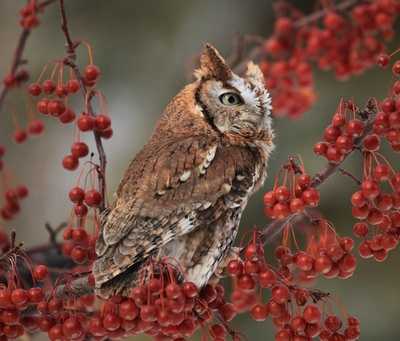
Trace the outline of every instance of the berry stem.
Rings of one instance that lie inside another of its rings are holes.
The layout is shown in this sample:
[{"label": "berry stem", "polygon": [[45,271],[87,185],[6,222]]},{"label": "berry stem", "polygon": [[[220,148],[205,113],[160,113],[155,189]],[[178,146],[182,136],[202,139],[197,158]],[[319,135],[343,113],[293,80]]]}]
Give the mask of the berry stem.
[{"label": "berry stem", "polygon": [[[77,45],[72,41],[68,25],[64,3],[64,0],[59,0],[59,4],[61,17],[61,28],[65,37],[67,45],[66,49],[67,53],[67,56],[64,60],[64,64],[70,67],[79,81],[82,89],[84,98],[87,105],[87,112],[89,115],[96,116],[91,103],[94,93],[90,89],[88,90],[86,86],[82,75],[78,67],[75,62],[76,56],[75,50]],[[106,206],[106,183],[105,178],[107,161],[100,134],[96,131],[93,132],[96,146],[98,152],[100,164],[97,170],[100,189],[100,192],[102,196],[102,200],[99,208],[101,212],[105,210]]]}]

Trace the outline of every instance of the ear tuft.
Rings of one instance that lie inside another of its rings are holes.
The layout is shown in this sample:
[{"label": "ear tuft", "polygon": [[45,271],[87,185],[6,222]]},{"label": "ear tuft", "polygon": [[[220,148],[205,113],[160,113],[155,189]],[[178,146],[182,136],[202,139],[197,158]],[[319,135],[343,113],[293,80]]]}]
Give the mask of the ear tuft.
[{"label": "ear tuft", "polygon": [[250,79],[253,83],[258,85],[259,86],[264,86],[265,80],[264,81],[264,76],[259,66],[254,63],[251,61],[247,64],[246,77],[246,78]]},{"label": "ear tuft", "polygon": [[203,52],[200,57],[200,68],[196,70],[194,74],[197,79],[208,78],[214,78],[218,80],[225,81],[232,77],[232,71],[226,63],[224,59],[217,50],[217,49],[210,44],[207,43]]}]

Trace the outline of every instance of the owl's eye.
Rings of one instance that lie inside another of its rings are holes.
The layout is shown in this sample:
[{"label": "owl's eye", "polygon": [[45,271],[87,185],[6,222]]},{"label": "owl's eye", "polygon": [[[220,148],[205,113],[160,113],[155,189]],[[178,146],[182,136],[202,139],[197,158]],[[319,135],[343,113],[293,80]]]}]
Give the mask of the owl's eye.
[{"label": "owl's eye", "polygon": [[221,94],[219,98],[221,103],[228,106],[232,106],[239,105],[243,104],[243,100],[240,95],[237,94],[232,92]]}]

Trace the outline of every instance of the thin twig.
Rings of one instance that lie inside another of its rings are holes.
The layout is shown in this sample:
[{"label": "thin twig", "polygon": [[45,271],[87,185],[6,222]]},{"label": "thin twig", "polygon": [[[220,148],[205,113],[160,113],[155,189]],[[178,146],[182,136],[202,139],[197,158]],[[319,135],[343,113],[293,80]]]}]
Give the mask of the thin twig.
[{"label": "thin twig", "polygon": [[360,180],[354,175],[348,171],[341,167],[339,167],[338,170],[341,174],[350,178],[358,185],[361,185],[361,180]]},{"label": "thin twig", "polygon": [[[68,24],[64,3],[64,0],[59,0],[61,19],[61,28],[64,34],[66,41],[67,56],[64,60],[64,64],[70,67],[79,81],[81,86],[84,99],[87,104],[87,110],[89,115],[96,116],[91,103],[94,94],[92,90],[87,88],[85,84],[84,79],[76,63],[76,55],[75,50],[79,44],[73,42],[69,29]],[[100,165],[97,171],[100,190],[102,197],[102,201],[99,208],[101,212],[105,210],[106,206],[106,183],[105,179],[106,175],[106,167],[107,161],[101,137],[98,131],[93,131],[96,147],[98,152]]]}]

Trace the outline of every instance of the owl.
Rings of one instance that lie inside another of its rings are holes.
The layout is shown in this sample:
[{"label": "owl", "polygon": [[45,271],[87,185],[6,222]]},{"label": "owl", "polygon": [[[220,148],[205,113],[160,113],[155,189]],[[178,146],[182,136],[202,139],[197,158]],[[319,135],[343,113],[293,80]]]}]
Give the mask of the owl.
[{"label": "owl", "polygon": [[186,280],[194,282],[199,288],[205,285],[223,262],[228,258],[237,234],[242,213],[251,195],[260,188],[265,179],[268,160],[273,147],[273,131],[271,125],[271,98],[266,88],[262,71],[251,61],[243,78],[234,73],[214,47],[207,43],[200,57],[200,68],[194,71],[195,81],[182,89],[168,104],[148,142],[129,165],[116,193],[116,199],[104,216],[96,247],[97,259],[93,265],[96,293],[104,299],[117,294],[127,295],[135,284],[135,279],[140,268],[150,259],[168,257],[178,262]]}]

